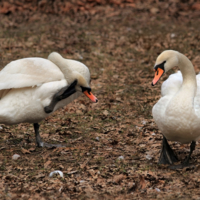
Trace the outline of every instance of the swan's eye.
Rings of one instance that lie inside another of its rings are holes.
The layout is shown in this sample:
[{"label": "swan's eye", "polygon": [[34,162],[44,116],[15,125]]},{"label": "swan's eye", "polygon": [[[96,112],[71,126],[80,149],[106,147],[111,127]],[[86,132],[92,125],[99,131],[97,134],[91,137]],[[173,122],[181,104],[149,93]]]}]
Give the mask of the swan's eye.
[{"label": "swan's eye", "polygon": [[83,92],[87,91],[90,95],[91,89],[92,88],[86,87],[82,87],[81,85],[82,91]]},{"label": "swan's eye", "polygon": [[[161,70],[165,71],[164,64],[167,62],[165,61],[155,66],[154,69],[155,71],[158,71],[158,68],[163,69]],[[158,73],[159,72],[157,72],[157,73]]]}]

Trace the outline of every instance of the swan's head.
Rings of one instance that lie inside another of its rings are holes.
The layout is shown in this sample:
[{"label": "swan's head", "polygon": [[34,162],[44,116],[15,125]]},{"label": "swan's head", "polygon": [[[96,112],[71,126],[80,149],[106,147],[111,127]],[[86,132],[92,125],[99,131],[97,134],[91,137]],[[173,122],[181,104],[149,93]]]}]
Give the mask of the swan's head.
[{"label": "swan's head", "polygon": [[152,86],[153,86],[157,83],[164,73],[168,71],[172,68],[176,66],[178,66],[179,59],[178,58],[178,52],[176,51],[171,50],[167,50],[165,51],[164,51],[157,57],[156,62],[154,68],[155,74],[154,78],[152,82]]},{"label": "swan's head", "polygon": [[87,81],[79,72],[75,71],[74,70],[73,75],[74,79],[76,80],[76,84],[75,88],[76,92],[81,92],[83,93],[94,102],[96,102],[94,103],[98,102],[98,100],[91,92],[91,88],[89,84],[90,81]]},{"label": "swan's head", "polygon": [[69,91],[67,91],[71,94],[76,92],[82,92],[94,102],[96,102],[98,101],[96,97],[91,93],[90,82],[90,73],[88,67],[82,63],[78,61],[74,60],[67,59],[63,58],[60,54],[56,52],[52,52],[48,57],[48,59],[58,66],[63,73],[65,77],[65,78],[69,84]]}]

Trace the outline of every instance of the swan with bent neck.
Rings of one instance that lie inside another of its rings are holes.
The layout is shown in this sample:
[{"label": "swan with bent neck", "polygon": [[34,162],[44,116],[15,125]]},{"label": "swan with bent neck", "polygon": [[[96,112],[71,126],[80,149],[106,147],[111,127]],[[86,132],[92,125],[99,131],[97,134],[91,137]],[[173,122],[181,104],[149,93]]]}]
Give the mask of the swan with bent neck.
[{"label": "swan with bent neck", "polygon": [[170,75],[168,79],[163,82],[161,89],[161,97],[157,103],[154,106],[152,110],[153,117],[158,127],[161,131],[163,135],[163,141],[162,148],[159,160],[159,164],[172,164],[178,161],[178,159],[169,145],[167,140],[173,141],[177,141],[183,143],[191,143],[190,148],[190,152],[188,156],[184,162],[183,161],[182,167],[189,165],[189,160],[192,153],[195,148],[196,141],[200,136],[200,75],[196,75],[193,66],[191,62],[186,56],[182,54],[177,51],[171,50],[166,50],[160,54],[157,58],[154,68],[155,74],[152,84],[153,86],[157,83],[161,76],[175,66],[179,67],[180,71],[174,74]]},{"label": "swan with bent neck", "polygon": [[13,61],[6,65],[0,72],[0,123],[9,125],[27,122],[34,124],[36,139],[36,144],[41,147],[45,146],[50,147],[57,146],[48,144],[42,142],[39,132],[39,122],[44,119],[57,110],[68,104],[78,97],[83,93],[90,98],[93,102],[97,102],[97,98],[91,93],[90,82],[90,73],[88,67],[82,63],[77,61],[63,58],[60,54],[54,52],[49,55],[48,59],[40,58],[37,57],[25,58]]}]

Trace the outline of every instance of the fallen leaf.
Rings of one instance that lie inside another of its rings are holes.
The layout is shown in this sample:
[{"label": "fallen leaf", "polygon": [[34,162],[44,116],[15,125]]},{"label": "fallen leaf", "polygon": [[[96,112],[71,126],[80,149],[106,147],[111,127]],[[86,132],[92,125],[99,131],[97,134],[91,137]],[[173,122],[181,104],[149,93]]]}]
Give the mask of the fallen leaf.
[{"label": "fallen leaf", "polygon": [[50,160],[49,160],[44,164],[44,168],[46,168],[50,165],[52,161]]},{"label": "fallen leaf", "polygon": [[26,149],[22,148],[21,149],[22,153],[26,154],[30,154],[30,151]]},{"label": "fallen leaf", "polygon": [[104,110],[103,113],[105,116],[108,116],[109,112],[106,110]]},{"label": "fallen leaf", "polygon": [[113,181],[114,183],[118,183],[122,181],[125,177],[125,175],[121,174],[120,175],[116,175],[113,177]]},{"label": "fallen leaf", "polygon": [[141,187],[141,189],[145,189],[146,187],[146,182],[144,178],[144,176],[140,175],[140,182],[139,183]]}]

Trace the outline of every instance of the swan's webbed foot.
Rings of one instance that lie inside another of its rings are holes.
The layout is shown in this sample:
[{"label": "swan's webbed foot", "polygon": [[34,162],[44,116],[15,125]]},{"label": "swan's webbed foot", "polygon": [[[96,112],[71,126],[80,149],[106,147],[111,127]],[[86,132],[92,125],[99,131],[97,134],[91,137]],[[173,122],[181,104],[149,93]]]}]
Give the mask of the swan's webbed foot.
[{"label": "swan's webbed foot", "polygon": [[186,158],[182,163],[183,164],[178,165],[174,165],[170,166],[170,169],[182,169],[186,167],[192,167],[190,168],[196,167],[194,165],[189,163],[189,161],[193,151],[195,150],[196,142],[194,141],[192,141],[190,146],[190,150],[189,154]]},{"label": "swan's webbed foot", "polygon": [[161,153],[159,161],[159,164],[170,164],[169,168],[174,170],[186,168],[185,167],[193,168],[195,167],[194,165],[189,163],[189,161],[193,151],[195,150],[196,142],[194,141],[193,140],[190,146],[190,150],[189,154],[186,158],[182,163],[177,165],[173,165],[174,162],[178,162],[179,161],[171,148],[168,143],[165,137],[163,135],[163,141]]},{"label": "swan's webbed foot", "polygon": [[173,150],[171,148],[167,141],[167,139],[163,136],[162,148],[161,151],[159,161],[158,163],[161,164],[174,164],[172,163],[177,162],[179,161]]},{"label": "swan's webbed foot", "polygon": [[170,164],[169,169],[176,170],[186,168],[190,168],[191,169],[195,168],[195,165],[191,164],[187,163],[189,164],[186,164],[182,163],[184,164],[175,165],[171,165]]},{"label": "swan's webbed foot", "polygon": [[55,144],[43,143],[43,146],[42,147],[52,148],[65,147],[65,145],[57,144]]},{"label": "swan's webbed foot", "polygon": [[55,93],[51,102],[48,106],[44,107],[44,111],[47,113],[49,113],[53,111],[54,109],[54,108],[58,102],[70,96],[76,92],[75,87],[77,83],[77,80],[75,80],[71,85],[64,87],[59,91],[56,94]]},{"label": "swan's webbed foot", "polygon": [[64,147],[64,145],[58,144],[52,144],[44,143],[41,138],[39,132],[39,124],[38,123],[34,123],[34,127],[36,139],[36,145],[39,147],[55,148],[60,147]]}]

